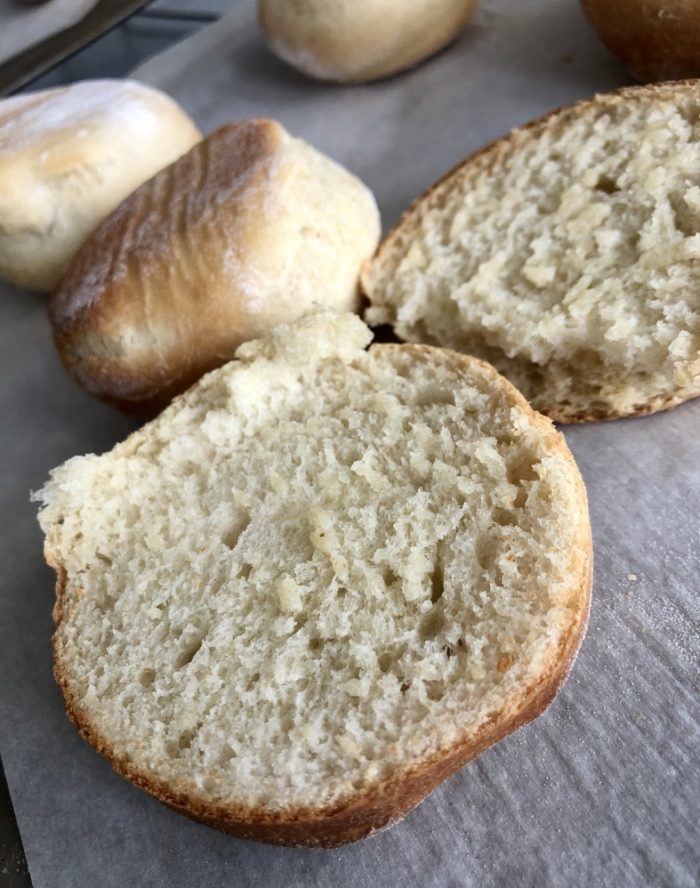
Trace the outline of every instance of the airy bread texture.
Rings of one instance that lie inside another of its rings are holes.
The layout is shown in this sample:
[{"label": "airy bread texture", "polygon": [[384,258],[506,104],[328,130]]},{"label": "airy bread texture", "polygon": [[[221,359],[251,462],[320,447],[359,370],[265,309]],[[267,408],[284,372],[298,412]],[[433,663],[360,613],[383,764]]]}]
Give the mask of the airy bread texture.
[{"label": "airy bread texture", "polygon": [[700,77],[700,0],[617,0],[613,3],[608,0],[581,0],[582,7],[605,46],[619,58],[629,72],[639,80],[650,81]]},{"label": "airy bread texture", "polygon": [[478,0],[400,0],[309,0],[257,0],[260,26],[273,52],[293,67],[314,78],[339,82],[363,82],[385,77],[416,64],[437,52],[457,37],[472,16]]},{"label": "airy bread texture", "polygon": [[202,136],[183,110],[165,94],[133,81],[95,80],[0,101],[0,275],[18,285],[40,291],[50,291],[87,235],[134,189],[190,149]]},{"label": "airy bread texture", "polygon": [[356,840],[397,819],[465,762],[544,709],[566,677],[585,630],[590,594],[591,544],[585,490],[565,441],[493,368],[473,358],[420,345],[365,347],[372,335],[356,316],[315,313],[240,348],[236,360],[206,376],[151,423],[105,455],[76,457],[54,471],[39,498],[48,562],[58,570],[54,669],[70,715],[86,738],[127,778],[185,814],[237,835],[276,843],[329,846]]},{"label": "airy bread texture", "polygon": [[700,393],[700,81],[624,89],[553,113],[474,154],[419,199],[383,243],[362,278],[372,304],[366,315],[370,323],[391,323],[403,339],[442,345],[488,359],[522,391],[535,408],[561,421],[581,421],[663,410]]},{"label": "airy bread texture", "polygon": [[226,125],[203,140],[193,150],[138,189],[94,233],[79,252],[49,303],[56,344],[65,367],[89,392],[133,411],[149,412],[158,409],[208,371],[230,359],[242,342],[265,334],[275,324],[296,319],[318,301],[331,308],[350,311],[358,309],[360,264],[374,252],[382,229],[372,193],[350,173],[270,120],[255,119]]}]

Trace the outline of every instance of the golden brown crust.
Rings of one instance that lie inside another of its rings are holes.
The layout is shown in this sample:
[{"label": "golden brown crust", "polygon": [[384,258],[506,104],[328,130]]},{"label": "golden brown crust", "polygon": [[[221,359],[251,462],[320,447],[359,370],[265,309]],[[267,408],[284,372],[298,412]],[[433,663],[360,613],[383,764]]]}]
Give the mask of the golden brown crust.
[{"label": "golden brown crust", "polygon": [[274,120],[252,119],[223,126],[134,192],[93,233],[78,252],[50,300],[50,316],[57,348],[67,370],[89,393],[136,413],[154,413],[205,373],[231,359],[242,342],[265,335],[274,324],[294,320],[317,300],[336,310],[355,310],[359,301],[358,280],[360,262],[374,250],[379,234],[378,212],[370,192],[348,172],[289,134]]},{"label": "golden brown crust", "polygon": [[525,413],[536,427],[550,438],[552,450],[567,461],[577,485],[577,543],[572,547],[570,573],[573,582],[565,600],[572,619],[547,670],[516,700],[511,699],[476,732],[466,732],[462,740],[429,756],[365,790],[325,808],[300,807],[281,811],[213,803],[192,790],[175,788],[148,774],[117,753],[107,738],[100,734],[76,701],[71,690],[69,677],[62,663],[61,623],[66,617],[64,603],[67,575],[58,553],[47,538],[44,558],[57,571],[55,617],[56,628],[53,637],[54,675],[63,695],[67,714],[87,742],[108,759],[118,773],[171,808],[209,826],[245,839],[289,846],[335,847],[362,839],[400,820],[436,787],[485,750],[543,712],[553,700],[571,670],[586,630],[590,608],[592,573],[592,543],[586,492],[575,462],[562,436],[547,418],[535,412],[521,394],[490,365],[480,359],[429,346],[387,344],[373,348],[406,350],[417,361],[442,361],[466,368],[476,368],[500,389],[507,402]]},{"label": "golden brown crust", "polygon": [[[68,372],[90,393],[136,412],[152,413],[206,372],[230,359],[243,338],[238,332],[247,321],[238,301],[218,298],[215,275],[222,232],[211,229],[216,200],[228,195],[235,216],[235,189],[263,187],[267,165],[282,141],[283,129],[273,121],[255,119],[222,127],[130,195],[96,230],[79,251],[50,299],[50,315],[56,346]],[[226,216],[215,219],[219,228],[227,223]]]},{"label": "golden brown crust", "polygon": [[593,0],[580,0],[583,9],[604,45],[618,57],[628,71],[640,81],[653,81],[700,77],[700,0]]},{"label": "golden brown crust", "polygon": [[[374,257],[363,263],[361,278],[362,291],[365,302],[373,303],[371,294],[373,271],[388,263],[391,252],[402,241],[410,241],[422,218],[436,206],[444,202],[452,187],[458,187],[464,182],[489,173],[530,141],[536,140],[546,130],[556,131],[565,127],[570,120],[579,116],[589,107],[604,101],[613,106],[624,104],[630,96],[638,96],[640,92],[663,100],[674,97],[678,89],[687,88],[696,92],[700,100],[700,80],[685,79],[643,86],[624,87],[614,91],[582,100],[570,106],[557,108],[489,143],[471,154],[448,171],[412,202],[382,241]],[[679,390],[654,397],[644,404],[636,404],[627,412],[616,410],[613,406],[579,409],[558,403],[538,404],[536,409],[555,421],[563,423],[585,423],[632,416],[640,416],[671,409],[688,400],[700,396],[700,392]]]},{"label": "golden brown crust", "polygon": [[642,405],[638,405],[626,412],[610,410],[605,411],[583,410],[579,411],[560,405],[553,405],[547,409],[546,414],[551,420],[564,424],[578,424],[644,416],[659,412],[667,411],[699,396],[697,393],[680,394],[676,393],[671,393],[654,398]]}]

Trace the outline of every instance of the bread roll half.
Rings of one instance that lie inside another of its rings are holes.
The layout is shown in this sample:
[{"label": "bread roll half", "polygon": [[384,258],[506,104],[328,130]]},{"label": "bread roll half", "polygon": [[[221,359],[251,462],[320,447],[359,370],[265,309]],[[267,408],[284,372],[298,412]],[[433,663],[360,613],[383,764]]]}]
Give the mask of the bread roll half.
[{"label": "bread roll half", "polygon": [[50,291],[87,235],[134,189],[190,149],[202,136],[183,110],[165,94],[133,81],[95,80],[0,101],[0,275],[18,285],[40,291]]},{"label": "bread roll half", "polygon": [[360,264],[374,252],[380,233],[379,215],[372,193],[354,176],[270,120],[255,119],[224,126],[135,192],[101,225],[82,248],[52,298],[50,310],[57,346],[67,370],[91,393],[132,410],[149,412],[160,407],[206,372],[228,360],[243,341],[263,334],[274,324],[296,318],[315,302],[347,312],[357,309]]},{"label": "bread roll half", "polygon": [[542,412],[562,422],[586,421],[665,410],[700,394],[700,80],[622,89],[554,112],[481,149],[440,180],[412,205],[365,269],[363,283],[371,304],[367,316],[371,324],[391,324],[402,339],[445,346],[490,360]]},{"label": "bread roll half", "polygon": [[570,669],[587,624],[592,546],[584,486],[563,437],[486,363],[454,352],[415,345],[381,345],[364,350],[372,335],[356,316],[316,313],[239,349],[239,358],[208,375],[157,418],[107,454],[74,458],[56,470],[40,495],[47,560],[58,570],[54,669],[70,715],[86,738],[127,778],[181,812],[238,836],[288,845],[330,846],[355,841],[397,820],[455,770],[547,707]]}]

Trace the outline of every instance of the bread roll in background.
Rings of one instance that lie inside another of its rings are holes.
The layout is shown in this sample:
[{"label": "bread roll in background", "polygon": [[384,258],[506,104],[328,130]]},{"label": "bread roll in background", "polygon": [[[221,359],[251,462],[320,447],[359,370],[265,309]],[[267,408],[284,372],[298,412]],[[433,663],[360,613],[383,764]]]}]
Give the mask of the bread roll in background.
[{"label": "bread roll in background", "polygon": [[50,313],[59,352],[68,371],[91,393],[136,412],[154,412],[207,371],[231,359],[241,342],[265,334],[272,325],[295,319],[315,303],[347,312],[358,308],[360,264],[374,253],[380,234],[379,214],[372,193],[350,173],[270,120],[255,119],[227,125],[204,139],[186,155],[138,189],[96,230],[79,252],[51,300]]},{"label": "bread roll in background", "polygon": [[582,6],[604,45],[618,58],[632,75],[642,82],[700,77],[700,0],[606,0],[581,0]]},{"label": "bread roll in background", "polygon": [[435,53],[456,38],[474,12],[478,0],[370,0],[296,0],[259,0],[258,7],[260,25],[273,52],[293,67],[316,79],[343,82],[361,82],[388,76],[413,65]]},{"label": "bread roll in background", "polygon": [[125,197],[150,177],[189,150],[202,137],[197,128],[176,102],[161,92],[133,81],[93,80],[0,101],[0,275],[18,285],[39,291],[50,291],[85,238]]}]

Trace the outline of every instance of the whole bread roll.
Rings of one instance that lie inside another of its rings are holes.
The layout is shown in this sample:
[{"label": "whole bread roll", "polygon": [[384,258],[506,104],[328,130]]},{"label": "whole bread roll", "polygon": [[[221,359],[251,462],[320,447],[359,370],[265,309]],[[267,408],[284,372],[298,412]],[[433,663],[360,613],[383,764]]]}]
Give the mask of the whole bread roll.
[{"label": "whole bread roll", "polygon": [[361,263],[374,253],[380,234],[379,214],[372,193],[353,175],[270,120],[254,119],[221,127],[127,198],[84,244],[51,299],[50,311],[57,347],[67,370],[91,393],[134,412],[154,412],[206,372],[229,360],[242,342],[265,334],[272,325],[296,318],[315,303],[343,311],[356,310],[359,302],[358,280]]},{"label": "whole bread roll", "polygon": [[42,291],[50,291],[87,235],[135,188],[190,149],[202,136],[184,111],[165,94],[133,81],[95,80],[0,101],[0,275],[20,286]]},{"label": "whole bread roll", "polygon": [[618,58],[632,75],[642,82],[700,77],[700,0],[605,0],[581,0],[582,6],[604,45]]},{"label": "whole bread roll", "polygon": [[474,12],[477,0],[378,0],[296,0],[258,0],[259,23],[273,52],[293,67],[316,79],[343,82],[361,82],[388,76],[419,62],[441,49],[456,38]]}]

